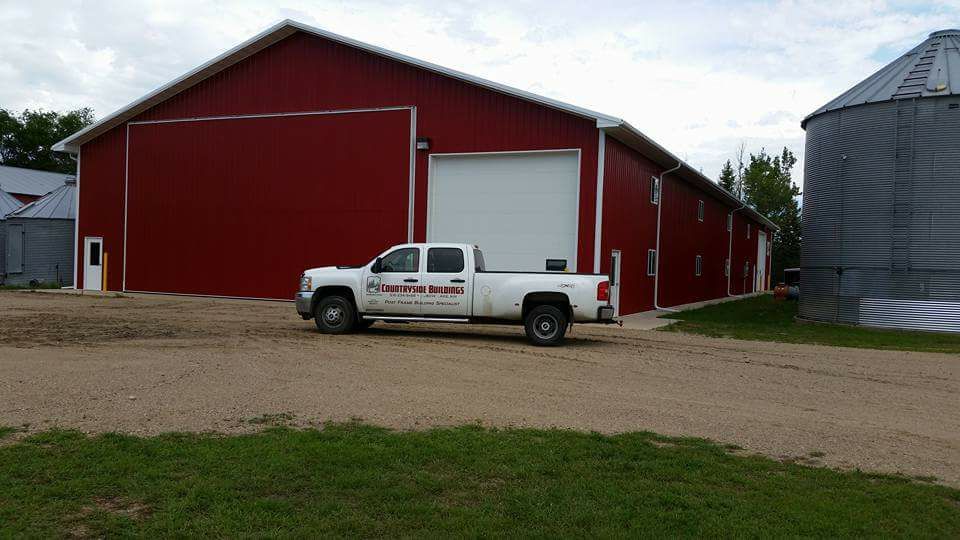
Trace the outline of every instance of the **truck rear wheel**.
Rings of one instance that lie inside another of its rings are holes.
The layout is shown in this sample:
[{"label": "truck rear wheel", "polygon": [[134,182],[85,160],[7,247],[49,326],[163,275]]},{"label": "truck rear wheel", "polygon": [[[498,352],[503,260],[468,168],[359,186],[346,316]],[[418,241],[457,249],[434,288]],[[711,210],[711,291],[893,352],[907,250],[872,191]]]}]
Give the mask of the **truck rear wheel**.
[{"label": "truck rear wheel", "polygon": [[525,319],[525,332],[528,339],[532,344],[540,346],[553,346],[559,344],[564,338],[567,326],[567,318],[561,310],[551,305],[540,305],[530,310]]},{"label": "truck rear wheel", "polygon": [[356,321],[356,315],[355,310],[351,302],[347,299],[341,296],[332,295],[321,299],[317,304],[315,309],[314,316],[315,323],[320,332],[328,334],[341,334],[350,332],[353,328]]}]

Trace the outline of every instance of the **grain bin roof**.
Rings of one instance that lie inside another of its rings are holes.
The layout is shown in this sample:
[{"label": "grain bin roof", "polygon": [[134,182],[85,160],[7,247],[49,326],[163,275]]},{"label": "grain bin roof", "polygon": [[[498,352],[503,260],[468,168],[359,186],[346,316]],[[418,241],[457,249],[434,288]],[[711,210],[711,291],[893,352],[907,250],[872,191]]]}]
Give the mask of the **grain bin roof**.
[{"label": "grain bin roof", "polygon": [[74,178],[74,175],[16,167],[0,165],[0,189],[10,193],[39,196],[49,193],[64,184],[66,180]]},{"label": "grain bin roof", "polygon": [[7,218],[50,219],[75,219],[75,211],[76,181],[68,180],[58,188],[43,197],[24,206],[10,214]]},{"label": "grain bin roof", "polygon": [[0,219],[2,219],[8,214],[16,210],[22,206],[22,203],[17,199],[5,191],[0,190]]},{"label": "grain bin roof", "polygon": [[949,29],[931,33],[926,40],[886,66],[803,119],[803,126],[812,117],[822,113],[842,108],[872,103],[911,98],[960,94],[960,29]]}]

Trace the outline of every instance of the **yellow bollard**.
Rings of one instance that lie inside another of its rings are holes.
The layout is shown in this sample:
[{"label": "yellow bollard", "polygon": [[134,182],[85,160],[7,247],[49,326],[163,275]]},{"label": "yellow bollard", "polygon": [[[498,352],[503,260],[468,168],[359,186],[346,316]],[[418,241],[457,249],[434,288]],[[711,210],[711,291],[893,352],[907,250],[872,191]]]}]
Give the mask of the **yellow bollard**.
[{"label": "yellow bollard", "polygon": [[101,289],[103,292],[107,292],[107,286],[108,280],[107,282],[108,262],[108,253],[104,252],[103,254],[102,269],[102,280]]}]

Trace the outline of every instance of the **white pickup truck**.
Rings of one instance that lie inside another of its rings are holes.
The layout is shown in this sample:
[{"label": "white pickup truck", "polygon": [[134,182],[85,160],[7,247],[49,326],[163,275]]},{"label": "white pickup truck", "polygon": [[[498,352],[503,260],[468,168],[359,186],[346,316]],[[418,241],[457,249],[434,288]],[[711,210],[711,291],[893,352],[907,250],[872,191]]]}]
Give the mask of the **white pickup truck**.
[{"label": "white pickup truck", "polygon": [[318,329],[325,333],[344,333],[369,327],[374,321],[401,322],[423,321],[432,322],[512,324],[523,324],[529,341],[537,345],[556,345],[562,341],[571,323],[613,323],[615,308],[610,302],[609,280],[606,275],[557,272],[505,272],[485,270],[482,252],[475,246],[463,244],[428,243],[398,245],[390,248],[362,267],[325,267],[306,270],[300,277],[299,291],[296,295],[296,309],[304,320],[314,318]]}]

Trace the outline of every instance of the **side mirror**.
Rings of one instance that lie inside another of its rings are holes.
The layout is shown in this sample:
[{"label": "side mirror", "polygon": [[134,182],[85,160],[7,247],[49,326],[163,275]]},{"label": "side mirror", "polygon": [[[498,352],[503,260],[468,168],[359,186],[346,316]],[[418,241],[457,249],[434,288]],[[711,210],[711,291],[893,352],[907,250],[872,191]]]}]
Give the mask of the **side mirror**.
[{"label": "side mirror", "polygon": [[373,264],[371,268],[371,272],[377,274],[381,273],[382,267],[382,258],[378,257]]}]

